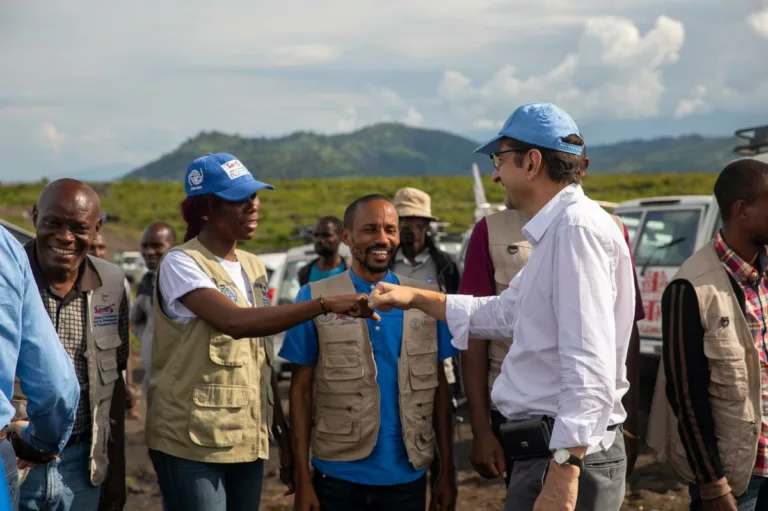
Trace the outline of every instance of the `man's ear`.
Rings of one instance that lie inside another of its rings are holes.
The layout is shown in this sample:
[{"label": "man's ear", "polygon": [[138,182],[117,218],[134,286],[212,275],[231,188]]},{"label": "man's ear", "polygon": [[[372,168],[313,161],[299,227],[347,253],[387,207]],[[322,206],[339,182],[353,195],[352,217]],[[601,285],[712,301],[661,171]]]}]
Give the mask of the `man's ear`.
[{"label": "man's ear", "polygon": [[526,175],[527,175],[528,180],[532,180],[538,177],[541,173],[543,169],[542,165],[543,159],[540,151],[536,149],[533,149],[528,152],[529,163]]},{"label": "man's ear", "polygon": [[341,238],[344,244],[351,248],[352,246],[352,235],[351,230],[346,228],[342,228],[341,233]]},{"label": "man's ear", "polygon": [[32,211],[31,215],[33,224],[34,225],[36,229],[37,227],[38,211],[37,204],[36,204],[32,206]]}]

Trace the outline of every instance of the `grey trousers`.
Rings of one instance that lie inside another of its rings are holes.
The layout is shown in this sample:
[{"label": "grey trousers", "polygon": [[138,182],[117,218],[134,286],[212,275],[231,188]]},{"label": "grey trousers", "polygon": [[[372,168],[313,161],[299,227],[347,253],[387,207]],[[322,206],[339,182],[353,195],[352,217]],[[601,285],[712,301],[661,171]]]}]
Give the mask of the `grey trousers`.
[{"label": "grey trousers", "polygon": [[[584,459],[579,479],[578,499],[577,500],[576,511],[619,511],[625,496],[626,456],[622,431],[618,427],[615,441],[608,450],[587,455]],[[513,462],[504,511],[529,511],[533,509],[535,501],[542,488],[542,480],[550,458],[538,458]]]}]

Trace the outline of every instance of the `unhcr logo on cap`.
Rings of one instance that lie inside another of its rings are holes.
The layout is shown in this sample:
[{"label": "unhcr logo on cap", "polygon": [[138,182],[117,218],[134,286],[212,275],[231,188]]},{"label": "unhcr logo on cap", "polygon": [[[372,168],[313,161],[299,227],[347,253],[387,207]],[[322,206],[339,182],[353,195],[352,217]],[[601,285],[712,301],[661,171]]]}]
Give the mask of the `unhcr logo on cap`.
[{"label": "unhcr logo on cap", "polygon": [[201,189],[201,186],[204,178],[202,169],[193,169],[188,176],[188,181],[190,186],[190,190],[197,190]]}]

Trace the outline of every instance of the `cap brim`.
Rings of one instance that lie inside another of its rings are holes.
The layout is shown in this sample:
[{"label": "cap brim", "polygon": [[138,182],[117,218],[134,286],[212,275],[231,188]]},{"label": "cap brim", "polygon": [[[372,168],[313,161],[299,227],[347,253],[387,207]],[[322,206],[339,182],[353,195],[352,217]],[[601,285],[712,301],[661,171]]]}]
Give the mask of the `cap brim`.
[{"label": "cap brim", "polygon": [[491,139],[481,146],[474,150],[474,153],[479,153],[488,155],[499,152],[500,148],[500,141],[505,135],[498,135]]},{"label": "cap brim", "polygon": [[215,192],[215,195],[225,200],[232,202],[238,202],[243,200],[264,189],[274,190],[274,186],[255,180],[251,180],[245,181],[221,192]]}]

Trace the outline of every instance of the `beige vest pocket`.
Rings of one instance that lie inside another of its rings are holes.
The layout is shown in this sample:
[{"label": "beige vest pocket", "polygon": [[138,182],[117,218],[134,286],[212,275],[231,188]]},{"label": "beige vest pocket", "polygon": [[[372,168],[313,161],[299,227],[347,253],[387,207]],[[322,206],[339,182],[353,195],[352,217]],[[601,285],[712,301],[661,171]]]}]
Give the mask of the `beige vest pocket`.
[{"label": "beige vest pocket", "polygon": [[193,402],[190,413],[189,437],[195,444],[208,447],[229,447],[238,443],[243,437],[247,416],[247,405],[249,401],[249,387],[199,384],[194,387]]}]

